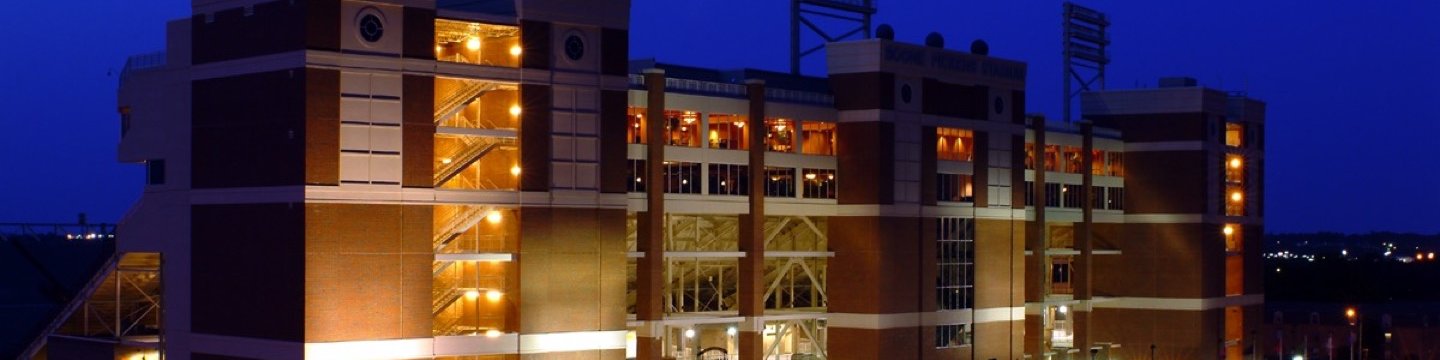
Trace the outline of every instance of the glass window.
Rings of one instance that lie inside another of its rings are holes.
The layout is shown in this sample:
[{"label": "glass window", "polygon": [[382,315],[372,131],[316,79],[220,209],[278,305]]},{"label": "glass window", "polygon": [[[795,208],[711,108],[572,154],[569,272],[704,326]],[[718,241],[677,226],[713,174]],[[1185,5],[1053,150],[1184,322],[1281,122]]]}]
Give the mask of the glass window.
[{"label": "glass window", "polygon": [[1046,183],[1045,187],[1046,192],[1045,207],[1061,207],[1061,185],[1056,183]]},{"label": "glass window", "polygon": [[1091,175],[1105,175],[1105,167],[1106,151],[1100,150],[1093,150],[1092,153]]},{"label": "glass window", "polygon": [[646,172],[647,160],[632,160],[627,161],[627,192],[644,192],[646,191],[644,179]]},{"label": "glass window", "polygon": [[936,292],[938,309],[943,310],[967,309],[973,307],[974,263],[974,223],[972,219],[948,217],[950,218],[937,218],[937,279]]},{"label": "glass window", "polygon": [[520,43],[520,31],[518,26],[489,24],[443,19],[435,19],[435,45],[436,59],[440,61],[504,67],[519,67],[523,49]]},{"label": "glass window", "polygon": [[1232,147],[1240,147],[1244,145],[1244,127],[1242,124],[1231,122],[1227,122],[1225,126],[1226,127],[1225,138],[1225,145]]},{"label": "glass window", "polygon": [[1054,172],[1059,171],[1060,157],[1060,147],[1056,145],[1045,145],[1044,162],[1045,171],[1049,171]]},{"label": "glass window", "polygon": [[786,197],[791,198],[796,197],[795,168],[766,167],[765,192],[765,196],[770,197]]},{"label": "glass window", "polygon": [[1110,152],[1106,155],[1108,156],[1107,167],[1107,175],[1121,177],[1119,176],[1124,176],[1124,154],[1120,152]]},{"label": "glass window", "polygon": [[973,161],[974,144],[973,131],[964,129],[948,128],[937,128],[937,157],[939,160],[960,161]]},{"label": "glass window", "polygon": [[1051,283],[1053,292],[1059,294],[1071,294],[1073,290],[1070,283],[1071,271],[1069,260],[1065,258],[1053,258],[1051,268]]},{"label": "glass window", "polygon": [[682,111],[666,110],[665,115],[667,118],[667,136],[668,140],[667,145],[673,146],[692,147],[700,147],[699,114],[693,111]]},{"label": "glass window", "polygon": [[1035,170],[1035,145],[1032,143],[1027,143],[1025,146],[1026,157],[1025,160],[1025,168],[1028,170]]},{"label": "glass window", "polygon": [[802,139],[801,150],[803,154],[816,155],[826,155],[831,156],[835,155],[835,143],[836,123],[809,121],[801,122],[802,130]]},{"label": "glass window", "polygon": [[165,182],[165,160],[161,159],[153,159],[145,162],[146,168],[146,173],[147,185],[163,185]]},{"label": "glass window", "polygon": [[1124,210],[1124,188],[1114,187],[1109,187],[1106,192],[1106,209],[1113,210]]},{"label": "glass window", "polygon": [[647,131],[645,127],[644,115],[647,109],[638,107],[631,107],[628,109],[627,120],[629,125],[627,128],[627,143],[634,144],[642,144],[646,143]]},{"label": "glass window", "polygon": [[767,135],[766,141],[767,151],[780,152],[794,152],[794,121],[785,119],[766,119]]},{"label": "glass window", "polygon": [[1077,147],[1066,146],[1064,149],[1064,155],[1065,165],[1064,172],[1069,173],[1082,173],[1083,161],[1081,148]]},{"label": "glass window", "polygon": [[836,199],[836,172],[832,169],[803,169],[804,176],[803,198]]},{"label": "glass window", "polygon": [[701,175],[701,168],[699,163],[688,163],[666,162],[663,167],[665,179],[666,193],[694,194],[701,194],[701,187],[700,183]]},{"label": "glass window", "polygon": [[974,202],[973,189],[973,180],[972,175],[939,173],[937,176],[937,200],[949,202]]},{"label": "glass window", "polygon": [[1241,184],[1244,180],[1244,176],[1243,172],[1244,168],[1244,162],[1242,156],[1238,155],[1228,155],[1225,166],[1226,182],[1233,184]]},{"label": "glass window", "polygon": [[745,128],[745,120],[742,116],[726,114],[709,114],[709,129],[707,137],[709,148],[720,149],[743,150],[748,149],[748,142],[749,136]]},{"label": "glass window", "polygon": [[749,195],[749,177],[747,165],[720,164],[709,164],[709,194],[716,195]]},{"label": "glass window", "polygon": [[1244,202],[1245,200],[1244,187],[1232,185],[1227,187],[1224,201],[1225,205],[1225,215],[1232,216],[1244,216]]},{"label": "glass window", "polygon": [[1082,200],[1083,195],[1081,190],[1082,186],[1081,185],[1067,184],[1061,185],[1061,192],[1063,195],[1063,202],[1062,207],[1067,208],[1081,208],[1083,203]]},{"label": "glass window", "polygon": [[493,81],[447,78],[436,78],[434,84],[435,115],[438,126],[449,127],[487,129],[518,129],[520,124],[519,88],[517,84],[498,83]]},{"label": "glass window", "polygon": [[973,338],[970,324],[959,324],[955,325],[942,325],[936,326],[935,338],[936,342],[935,344],[936,348],[949,348],[965,346],[972,344]]},{"label": "glass window", "polygon": [[1024,202],[1026,206],[1035,206],[1035,199],[1034,182],[1030,181],[1026,181],[1024,185]]}]

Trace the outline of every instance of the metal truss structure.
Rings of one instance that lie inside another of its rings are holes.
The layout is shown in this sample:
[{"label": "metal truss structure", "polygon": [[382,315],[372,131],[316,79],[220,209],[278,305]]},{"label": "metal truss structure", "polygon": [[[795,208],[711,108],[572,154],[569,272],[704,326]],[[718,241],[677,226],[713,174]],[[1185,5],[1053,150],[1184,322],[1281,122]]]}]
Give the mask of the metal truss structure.
[{"label": "metal truss structure", "polygon": [[[799,75],[802,58],[823,49],[826,43],[856,38],[867,39],[872,36],[872,17],[878,11],[873,0],[791,0],[791,19],[790,23],[791,39],[790,61],[791,73]],[[802,43],[802,25],[821,38],[821,43],[806,48]],[[831,29],[816,22],[821,19],[842,23]]]},{"label": "metal truss structure", "polygon": [[1105,67],[1110,61],[1106,49],[1111,42],[1106,30],[1110,24],[1107,14],[1066,1],[1063,5],[1062,23],[1063,79],[1064,83],[1063,90],[1064,118],[1066,122],[1072,121],[1072,103],[1083,91],[1104,90]]}]

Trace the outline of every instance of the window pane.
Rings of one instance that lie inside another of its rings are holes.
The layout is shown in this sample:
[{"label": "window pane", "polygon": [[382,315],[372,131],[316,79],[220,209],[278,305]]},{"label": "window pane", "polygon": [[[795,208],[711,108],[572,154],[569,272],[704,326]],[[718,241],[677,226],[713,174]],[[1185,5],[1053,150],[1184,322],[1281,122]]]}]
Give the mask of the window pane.
[{"label": "window pane", "polygon": [[435,19],[435,50],[437,60],[489,66],[510,67],[519,67],[522,52],[519,26],[499,25],[442,19]]},{"label": "window pane", "polygon": [[767,151],[782,152],[794,152],[794,121],[785,119],[766,119],[767,135],[766,141]]},{"label": "window pane", "polygon": [[803,141],[801,148],[803,154],[818,155],[835,155],[835,143],[836,123],[808,121],[803,121],[802,126]]},{"label": "window pane", "polygon": [[627,120],[629,125],[627,128],[627,143],[634,144],[642,144],[646,143],[646,138],[647,134],[646,125],[644,119],[645,108],[632,107],[628,109]]},{"label": "window pane", "polygon": [[836,199],[836,181],[835,170],[831,169],[803,169],[804,185],[803,198]]},{"label": "window pane", "polygon": [[748,195],[749,179],[748,166],[744,165],[720,164],[709,164],[709,193],[713,195]]},{"label": "window pane", "polygon": [[749,137],[745,127],[745,119],[739,115],[721,114],[711,114],[709,117],[709,131],[707,135],[707,139],[708,143],[711,148],[720,149],[743,150],[748,149],[748,141]]},{"label": "window pane", "polygon": [[974,138],[971,130],[951,128],[937,128],[937,157],[939,160],[960,161],[973,161]]},{"label": "window pane", "polygon": [[666,118],[667,144],[671,146],[694,147],[699,147],[700,143],[699,118],[699,114],[693,111],[684,111],[666,110],[665,113]]},{"label": "window pane", "polygon": [[791,198],[795,197],[796,190],[795,177],[795,168],[790,168],[766,167],[765,192],[766,197],[787,197]]},{"label": "window pane", "polygon": [[699,194],[701,189],[700,182],[701,171],[699,163],[680,163],[670,162],[665,164],[664,163],[665,193]]}]

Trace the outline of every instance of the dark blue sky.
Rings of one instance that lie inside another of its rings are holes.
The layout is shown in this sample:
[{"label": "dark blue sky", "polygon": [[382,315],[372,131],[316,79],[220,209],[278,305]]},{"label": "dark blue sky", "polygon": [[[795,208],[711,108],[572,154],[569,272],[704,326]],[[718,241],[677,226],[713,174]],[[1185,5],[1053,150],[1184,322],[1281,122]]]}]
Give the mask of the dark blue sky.
[{"label": "dark blue sky", "polygon": [[[1267,225],[1270,232],[1319,231],[1360,232],[1382,230],[1440,233],[1440,98],[1440,3],[1429,1],[1222,1],[1087,1],[1083,4],[1110,13],[1113,23],[1109,88],[1152,86],[1159,76],[1191,75],[1210,87],[1244,91],[1269,103],[1267,131]],[[95,221],[116,221],[139,195],[141,166],[115,164],[114,146],[119,132],[114,90],[126,55],[162,49],[165,21],[188,15],[188,0],[28,1],[0,15],[12,35],[0,57],[0,150],[0,221],[71,222],[77,212],[88,212]],[[785,71],[788,63],[788,0],[633,0],[631,58],[654,57],[665,62],[712,67],[752,67]],[[920,42],[930,30],[942,33],[952,48],[965,48],[975,37],[988,40],[992,55],[1026,61],[1030,66],[1028,111],[1060,117],[1059,1],[881,0],[877,23],[892,23],[900,41]],[[807,73],[823,73],[820,62],[809,62]]]}]

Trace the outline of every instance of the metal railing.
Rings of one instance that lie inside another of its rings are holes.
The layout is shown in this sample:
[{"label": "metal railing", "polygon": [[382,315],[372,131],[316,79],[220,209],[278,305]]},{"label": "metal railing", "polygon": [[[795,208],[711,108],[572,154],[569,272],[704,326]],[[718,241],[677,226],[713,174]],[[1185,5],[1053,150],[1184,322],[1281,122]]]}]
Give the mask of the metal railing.
[{"label": "metal railing", "polygon": [[166,65],[166,52],[162,51],[148,53],[135,55],[128,57],[120,74],[120,83],[123,85],[131,75],[137,72],[145,70],[160,68]]}]

